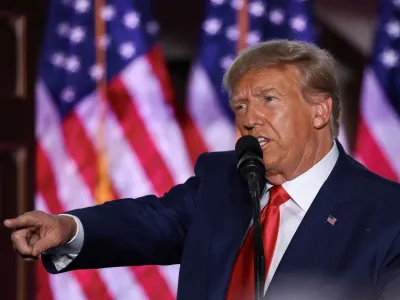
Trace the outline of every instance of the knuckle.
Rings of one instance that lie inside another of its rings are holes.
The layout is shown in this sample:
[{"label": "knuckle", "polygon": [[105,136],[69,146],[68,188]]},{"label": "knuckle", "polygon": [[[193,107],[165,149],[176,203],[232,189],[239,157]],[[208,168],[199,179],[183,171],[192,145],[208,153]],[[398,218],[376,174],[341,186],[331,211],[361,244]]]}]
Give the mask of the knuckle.
[{"label": "knuckle", "polygon": [[14,241],[18,240],[21,236],[19,232],[16,231],[12,233],[11,236],[12,241]]},{"label": "knuckle", "polygon": [[38,221],[43,221],[48,215],[48,214],[40,210],[34,210],[36,211],[32,211],[31,217],[32,217]]},{"label": "knuckle", "polygon": [[32,211],[29,211],[24,213],[19,217],[24,217],[24,218],[32,216]]},{"label": "knuckle", "polygon": [[20,255],[27,256],[31,254],[31,252],[28,248],[24,247],[23,247],[20,245],[16,245],[16,250]]}]

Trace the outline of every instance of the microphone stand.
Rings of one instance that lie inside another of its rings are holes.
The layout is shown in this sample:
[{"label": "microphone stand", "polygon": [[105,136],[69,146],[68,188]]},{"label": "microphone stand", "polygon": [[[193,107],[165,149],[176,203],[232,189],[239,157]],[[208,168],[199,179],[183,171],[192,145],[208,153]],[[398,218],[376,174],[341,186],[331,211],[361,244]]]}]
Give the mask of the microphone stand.
[{"label": "microphone stand", "polygon": [[249,177],[248,184],[252,200],[253,208],[253,221],[254,247],[254,276],[255,300],[259,300],[263,299],[264,292],[265,278],[265,264],[264,251],[262,237],[262,229],[260,219],[260,185],[259,187],[260,178],[256,172],[251,172]]}]

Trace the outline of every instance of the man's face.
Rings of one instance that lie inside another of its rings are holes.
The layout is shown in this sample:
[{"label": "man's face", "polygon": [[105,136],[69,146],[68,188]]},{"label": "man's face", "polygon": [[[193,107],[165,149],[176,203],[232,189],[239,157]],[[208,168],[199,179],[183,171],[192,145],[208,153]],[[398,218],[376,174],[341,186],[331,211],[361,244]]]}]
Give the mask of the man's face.
[{"label": "man's face", "polygon": [[262,70],[253,70],[246,73],[238,82],[232,94],[231,104],[236,116],[237,125],[242,135],[252,135],[258,138],[263,151],[263,156],[267,177],[283,166],[290,166],[295,167],[300,164],[307,149],[306,144],[313,139],[315,132],[314,114],[315,110],[312,104],[306,101],[302,95],[299,71],[293,65],[280,68],[273,67]]}]

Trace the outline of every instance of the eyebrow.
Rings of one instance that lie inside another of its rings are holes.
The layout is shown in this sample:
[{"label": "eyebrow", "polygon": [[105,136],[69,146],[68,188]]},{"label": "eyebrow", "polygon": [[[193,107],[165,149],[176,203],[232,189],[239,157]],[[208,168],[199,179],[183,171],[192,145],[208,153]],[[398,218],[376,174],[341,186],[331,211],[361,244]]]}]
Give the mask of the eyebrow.
[{"label": "eyebrow", "polygon": [[274,92],[278,94],[280,94],[276,88],[270,87],[272,88],[265,88],[257,90],[253,92],[252,92],[254,96],[257,96],[264,95],[270,92]]},{"label": "eyebrow", "polygon": [[[255,96],[261,96],[266,94],[270,92],[274,92],[280,95],[280,94],[276,88],[270,87],[272,88],[266,88],[258,89],[251,91],[252,95]],[[237,101],[246,99],[247,98],[246,96],[236,95],[232,95],[229,100],[230,103],[232,104]]]}]

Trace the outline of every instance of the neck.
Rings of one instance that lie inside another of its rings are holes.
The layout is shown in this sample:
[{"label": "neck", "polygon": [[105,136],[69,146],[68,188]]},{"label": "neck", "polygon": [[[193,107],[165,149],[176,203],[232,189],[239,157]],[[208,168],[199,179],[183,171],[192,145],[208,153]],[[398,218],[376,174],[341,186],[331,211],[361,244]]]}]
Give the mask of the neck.
[{"label": "neck", "polygon": [[333,146],[333,137],[330,135],[326,135],[326,136],[318,138],[309,141],[305,143],[305,148],[297,150],[302,153],[297,162],[289,161],[281,163],[282,167],[280,170],[271,170],[266,173],[266,178],[271,184],[276,185],[280,185],[287,181],[292,180],[307,171],[320,161],[329,153]]}]

